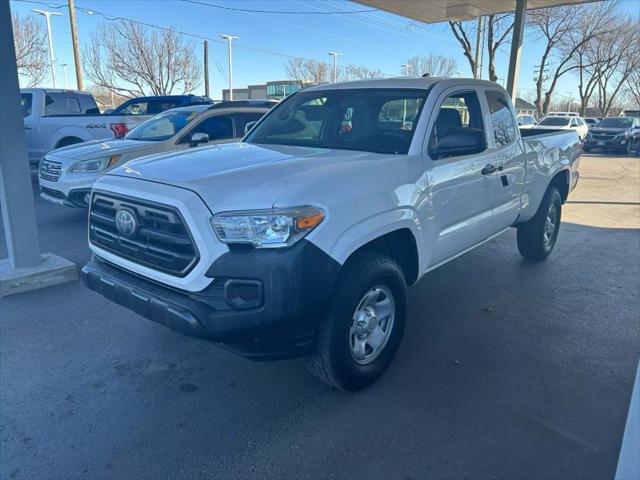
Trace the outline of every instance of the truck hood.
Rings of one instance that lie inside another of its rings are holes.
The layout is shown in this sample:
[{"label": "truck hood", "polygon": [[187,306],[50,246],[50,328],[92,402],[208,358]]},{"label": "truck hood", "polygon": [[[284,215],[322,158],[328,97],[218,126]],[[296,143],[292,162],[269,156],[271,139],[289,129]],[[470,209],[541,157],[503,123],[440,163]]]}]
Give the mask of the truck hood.
[{"label": "truck hood", "polygon": [[353,175],[365,164],[396,156],[366,152],[277,145],[260,145],[244,143],[231,143],[194,149],[179,153],[158,154],[131,161],[110,172],[107,176],[123,176],[175,186],[193,191],[199,195],[212,210],[221,211],[272,207],[287,192],[309,183],[306,177],[312,176],[315,182],[326,182],[328,192],[331,188],[331,177]]},{"label": "truck hood", "polygon": [[157,142],[148,142],[135,140],[117,139],[111,140],[97,140],[71,145],[57,149],[49,153],[48,156],[57,156],[76,161],[79,160],[86,160],[127,153],[132,153],[140,150],[141,156],[146,151],[152,152]]}]

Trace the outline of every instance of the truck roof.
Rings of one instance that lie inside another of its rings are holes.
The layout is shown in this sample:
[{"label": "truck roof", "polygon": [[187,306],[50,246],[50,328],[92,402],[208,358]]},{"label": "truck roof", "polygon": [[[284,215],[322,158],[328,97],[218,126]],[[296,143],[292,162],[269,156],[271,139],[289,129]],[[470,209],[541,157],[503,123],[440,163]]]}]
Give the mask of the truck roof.
[{"label": "truck roof", "polygon": [[359,88],[395,88],[418,89],[428,89],[437,84],[444,83],[448,86],[454,86],[457,84],[463,84],[467,85],[471,83],[485,86],[489,86],[503,90],[503,87],[496,83],[485,80],[472,79],[468,78],[436,77],[397,77],[381,79],[361,80],[321,84],[306,88],[305,91],[336,89]]}]

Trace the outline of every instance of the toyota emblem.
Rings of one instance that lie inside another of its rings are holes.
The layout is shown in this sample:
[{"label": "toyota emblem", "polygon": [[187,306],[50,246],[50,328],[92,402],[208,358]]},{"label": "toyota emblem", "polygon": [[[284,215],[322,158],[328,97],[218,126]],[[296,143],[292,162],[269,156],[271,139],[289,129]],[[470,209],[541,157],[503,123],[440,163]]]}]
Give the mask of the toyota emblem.
[{"label": "toyota emblem", "polygon": [[115,217],[115,221],[117,229],[119,233],[126,236],[130,236],[134,234],[137,230],[138,224],[135,214],[129,210],[125,209],[119,209],[116,213]]}]

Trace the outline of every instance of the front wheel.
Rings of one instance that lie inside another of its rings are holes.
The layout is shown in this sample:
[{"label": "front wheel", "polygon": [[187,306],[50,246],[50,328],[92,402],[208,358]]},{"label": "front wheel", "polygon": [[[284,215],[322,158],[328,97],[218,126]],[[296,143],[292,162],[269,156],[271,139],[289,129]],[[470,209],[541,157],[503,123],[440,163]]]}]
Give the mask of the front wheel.
[{"label": "front wheel", "polygon": [[348,261],[337,288],[332,307],[320,326],[314,351],[306,359],[306,365],[309,371],[320,380],[336,388],[353,391],[367,387],[381,376],[391,362],[400,342],[404,328],[406,313],[406,283],[400,267],[395,261],[382,255],[370,253],[360,253]]},{"label": "front wheel", "polygon": [[553,250],[558,236],[561,218],[562,199],[557,189],[549,186],[535,215],[531,220],[517,226],[517,243],[520,254],[527,259],[538,261],[544,260]]}]

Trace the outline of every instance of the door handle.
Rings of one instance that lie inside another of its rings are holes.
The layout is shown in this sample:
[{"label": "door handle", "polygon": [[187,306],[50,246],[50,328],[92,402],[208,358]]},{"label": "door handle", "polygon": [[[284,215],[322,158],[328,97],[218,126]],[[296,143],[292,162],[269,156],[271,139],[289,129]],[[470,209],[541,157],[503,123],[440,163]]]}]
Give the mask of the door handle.
[{"label": "door handle", "polygon": [[32,128],[32,126],[30,125],[24,125],[24,129],[27,130],[31,130]]},{"label": "door handle", "polygon": [[487,164],[482,168],[481,173],[483,175],[489,175],[497,171],[498,169],[499,168],[492,164]]}]

